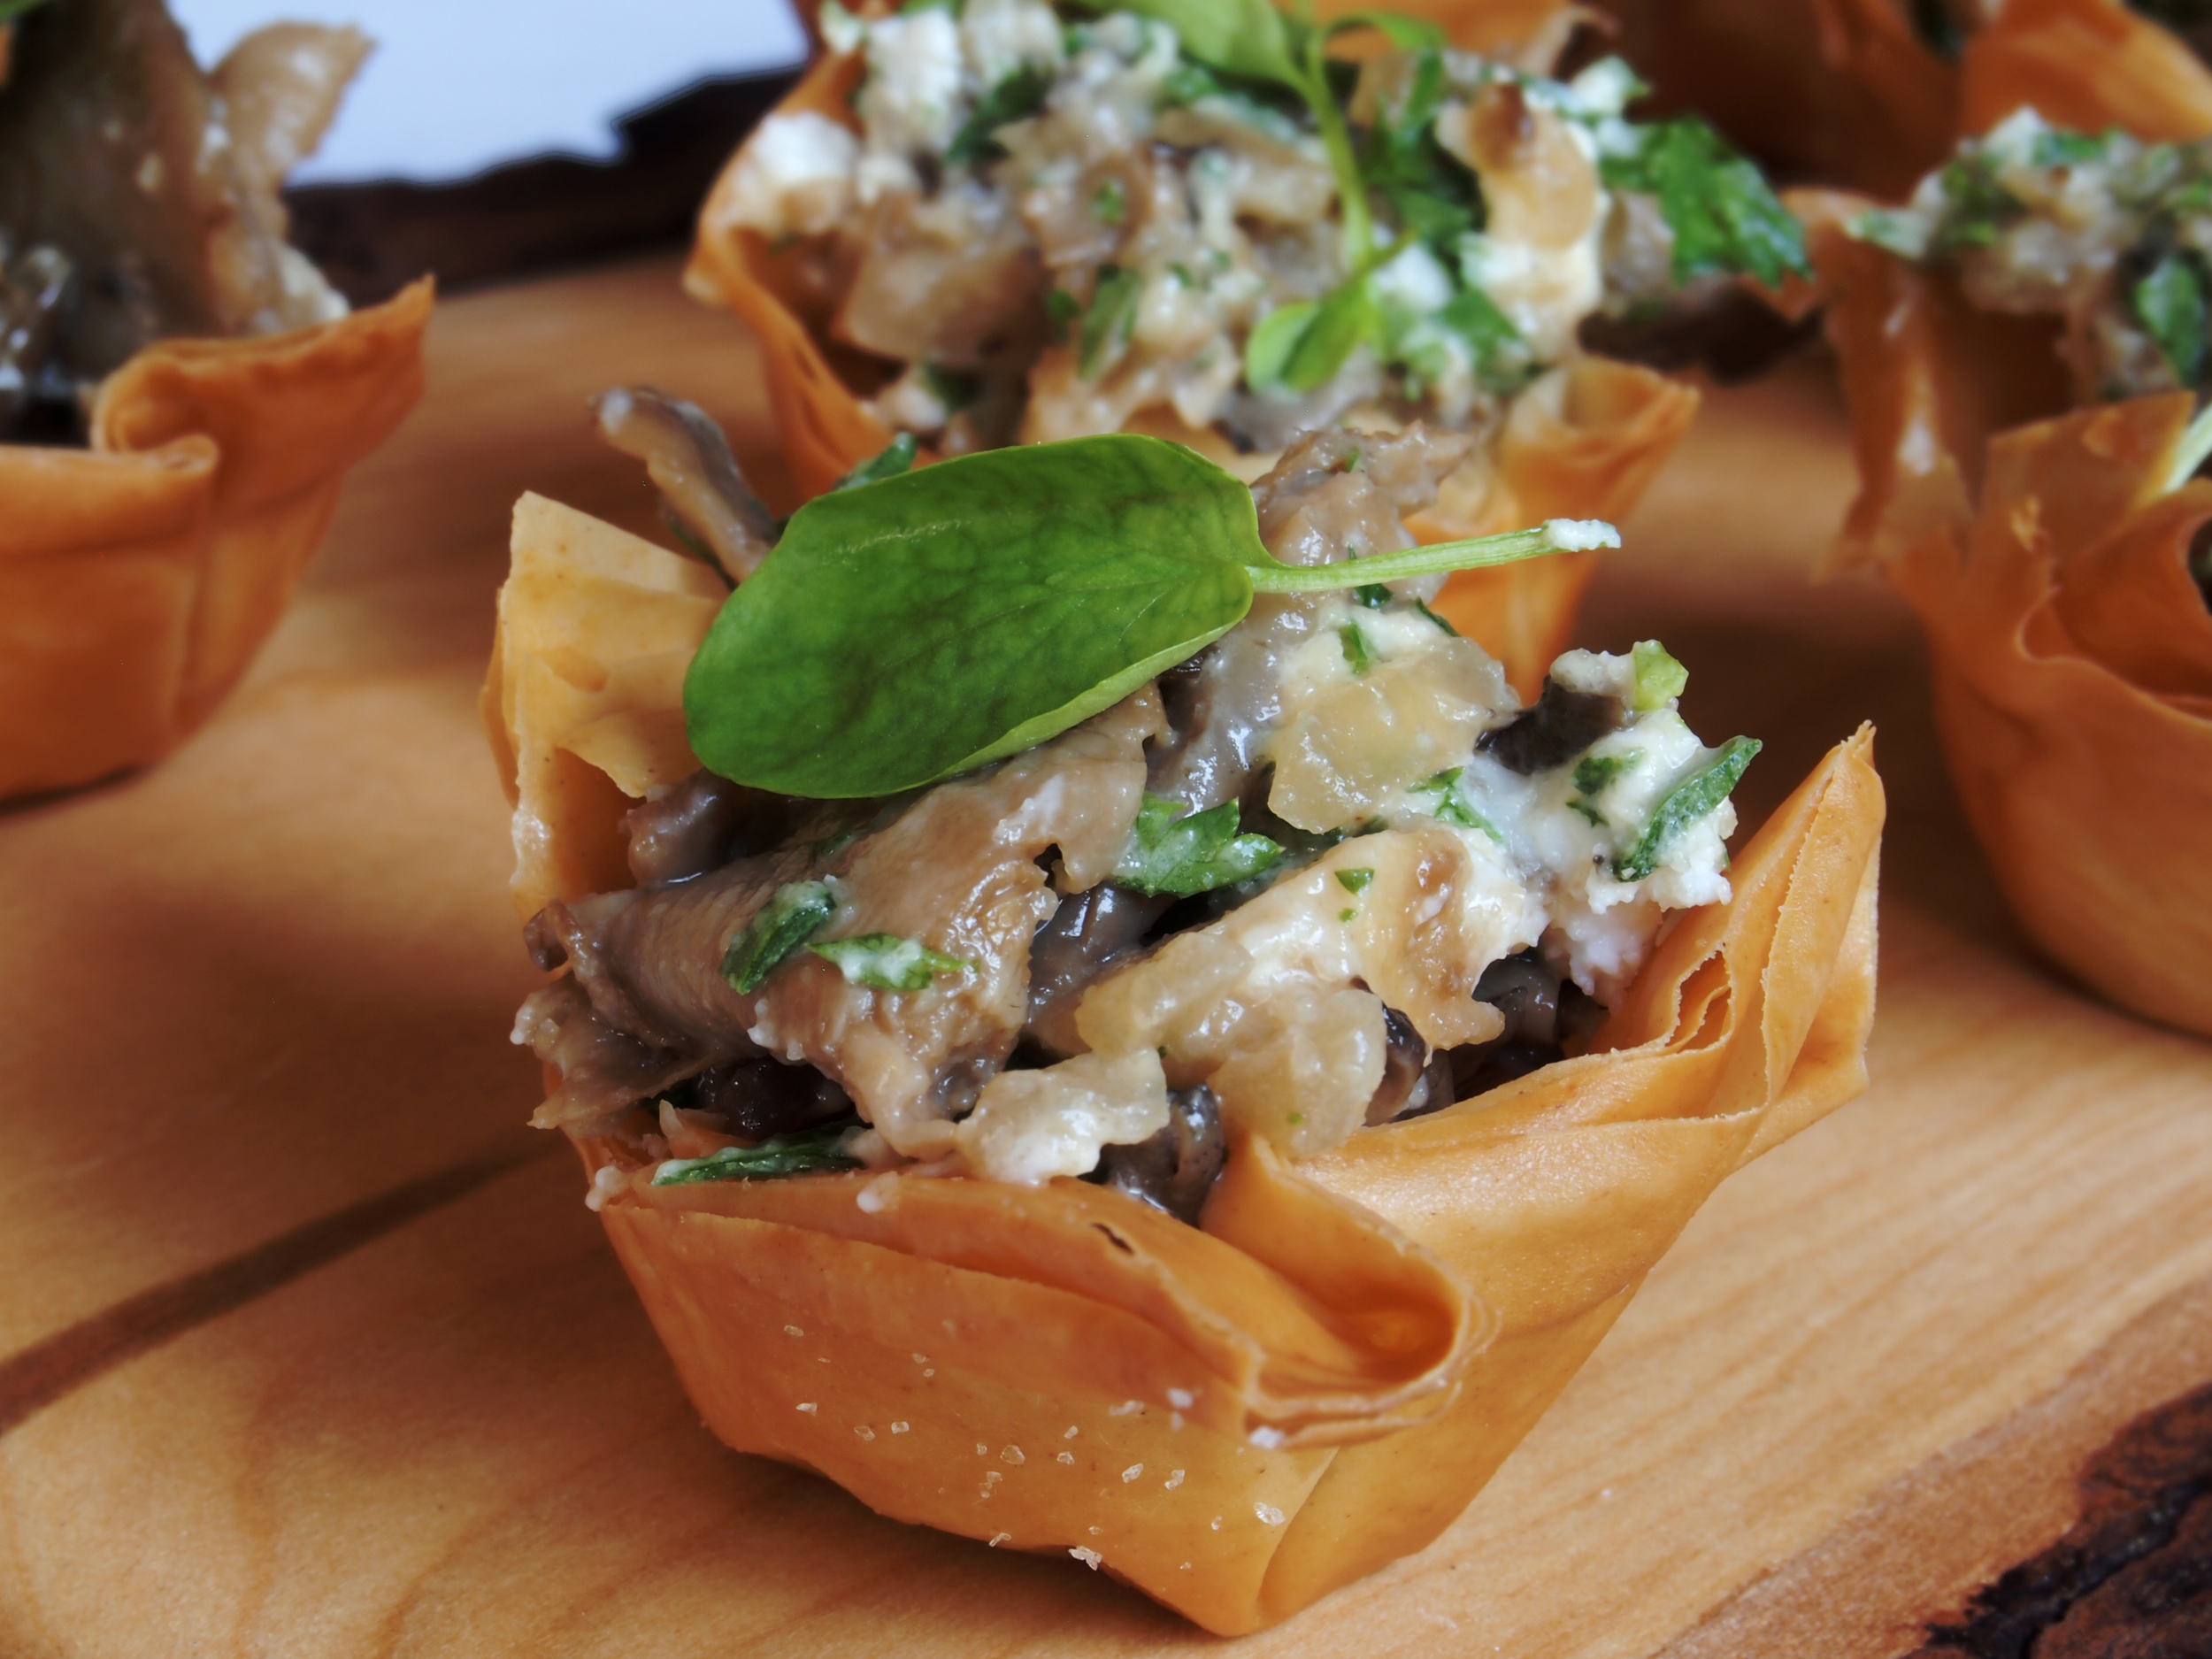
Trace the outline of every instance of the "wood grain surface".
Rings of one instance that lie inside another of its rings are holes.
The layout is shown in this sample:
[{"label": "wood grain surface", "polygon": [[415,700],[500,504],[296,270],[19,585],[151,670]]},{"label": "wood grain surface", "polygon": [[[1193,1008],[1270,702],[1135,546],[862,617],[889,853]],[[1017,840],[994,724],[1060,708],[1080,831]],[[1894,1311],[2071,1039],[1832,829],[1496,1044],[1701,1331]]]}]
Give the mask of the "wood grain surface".
[{"label": "wood grain surface", "polygon": [[[1016,1555],[879,1520],[818,1479],[726,1451],[701,1430],[588,1213],[565,1148],[524,1128],[536,1073],[506,1033],[532,975],[505,900],[506,813],[473,713],[511,500],[530,488],[649,534],[653,506],[635,468],[588,438],[582,399],[615,380],[652,380],[722,415],[756,472],[772,467],[750,347],[727,319],[687,304],[661,262],[474,296],[443,307],[432,334],[430,394],[405,429],[358,474],[302,600],[228,708],[160,770],[0,814],[0,1654],[1123,1655],[1217,1645],[1073,1561]],[[1438,1544],[1240,1647],[1280,1655],[1905,1654],[2004,1567],[2052,1544],[2075,1520],[2084,1464],[2130,1419],[2212,1379],[2212,1048],[2103,1009],[2035,960],[2006,916],[1940,772],[1911,619],[1877,584],[1805,580],[1852,487],[1840,414],[1816,357],[1761,387],[1717,393],[1594,591],[1585,635],[1603,647],[1657,634],[1693,667],[1686,712],[1709,737],[1748,731],[1768,741],[1739,799],[1755,823],[1824,748],[1870,716],[1892,797],[1871,1092],[1723,1187],[1548,1419]]]}]

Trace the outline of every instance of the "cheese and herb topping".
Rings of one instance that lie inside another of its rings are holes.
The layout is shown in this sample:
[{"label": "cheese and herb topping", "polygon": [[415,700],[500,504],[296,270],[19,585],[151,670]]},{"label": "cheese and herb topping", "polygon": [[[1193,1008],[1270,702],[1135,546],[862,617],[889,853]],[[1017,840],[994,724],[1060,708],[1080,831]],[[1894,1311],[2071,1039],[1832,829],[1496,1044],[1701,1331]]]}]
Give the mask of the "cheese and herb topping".
[{"label": "cheese and herb topping", "polygon": [[[1695,118],[1640,125],[1623,114],[1642,88],[1620,60],[1606,59],[1565,81],[1450,48],[1434,24],[1377,12],[1319,27],[1257,0],[1138,0],[1102,12],[1035,0],[934,0],[859,17],[828,0],[821,28],[831,51],[863,60],[854,132],[816,112],[772,114],[740,157],[731,219],[771,239],[816,238],[821,276],[843,293],[832,327],[837,338],[906,365],[872,403],[878,417],[956,454],[983,445],[1114,432],[1147,410],[1264,450],[1351,412],[1479,426],[1535,374],[1572,355],[1582,320],[1660,305],[1688,287],[1746,273],[1770,284],[1806,268],[1800,231],[1755,168]],[[1356,64],[1329,55],[1332,42],[1350,32],[1379,33],[1382,50]]]},{"label": "cheese and herb topping", "polygon": [[569,970],[529,1001],[516,1031],[562,1078],[539,1119],[625,1141],[660,1184],[910,1165],[1018,1183],[1082,1175],[1194,1217],[1237,1131],[1313,1157],[1364,1127],[1445,1107],[1566,1052],[1639,969],[1667,911],[1725,900],[1729,793],[1757,744],[1703,745],[1677,711],[1686,672],[1657,642],[1559,657],[1538,702],[1525,709],[1492,658],[1432,618],[1423,602],[1448,568],[1611,539],[1603,526],[1574,524],[1424,549],[1386,541],[1436,482],[1419,430],[1392,438],[1309,437],[1250,491],[1182,449],[1133,436],[991,453],[860,485],[810,503],[732,596],[692,668],[685,695],[694,749],[714,767],[635,810],[628,824],[636,887],[548,906],[529,927],[540,962]]},{"label": "cheese and herb topping", "polygon": [[2064,353],[2081,403],[2204,386],[2212,366],[2212,141],[2147,144],[2117,130],[2093,135],[2055,127],[2024,107],[1979,138],[1963,140],[1950,162],[1924,179],[1905,207],[1864,212],[1852,225],[1853,233],[1908,259],[1954,269],[1970,302],[1989,311],[2056,314],[2065,319]]}]

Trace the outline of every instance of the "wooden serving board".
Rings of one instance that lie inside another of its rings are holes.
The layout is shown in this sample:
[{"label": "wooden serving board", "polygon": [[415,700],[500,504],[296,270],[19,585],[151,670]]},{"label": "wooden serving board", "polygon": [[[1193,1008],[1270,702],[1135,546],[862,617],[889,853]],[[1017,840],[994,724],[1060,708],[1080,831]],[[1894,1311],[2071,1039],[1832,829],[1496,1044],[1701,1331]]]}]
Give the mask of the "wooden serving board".
[{"label": "wooden serving board", "polygon": [[[1210,1647],[1213,1640],[1071,1560],[1015,1555],[879,1519],[820,1479],[726,1451],[701,1429],[588,1211],[572,1156],[526,1127],[536,1071],[506,1035],[532,975],[504,895],[508,828],[474,709],[511,501],[527,487],[649,533],[653,506],[636,469],[588,435],[584,396],[618,380],[652,380],[723,415],[756,472],[773,467],[753,354],[733,322],[684,302],[662,261],[454,302],[433,326],[430,395],[401,434],[355,477],[331,540],[254,675],[212,725],[162,768],[107,787],[0,813],[0,1651],[6,1654],[1124,1655]],[[1686,711],[1701,732],[1767,739],[1740,799],[1755,823],[1826,746],[1871,717],[1892,801],[1871,1092],[1730,1181],[1703,1210],[1557,1408],[1441,1540],[1242,1647],[1261,1655],[1890,1655],[2069,1525],[2084,1462],[2137,1414],[2212,1379],[2212,1048],[2101,1008],[2036,961],[2007,917],[1940,772],[1916,626],[1873,581],[1807,582],[1852,486],[1840,414],[1816,358],[1759,388],[1713,394],[1687,447],[1607,564],[1586,618],[1593,644],[1662,636],[1694,670]]]}]

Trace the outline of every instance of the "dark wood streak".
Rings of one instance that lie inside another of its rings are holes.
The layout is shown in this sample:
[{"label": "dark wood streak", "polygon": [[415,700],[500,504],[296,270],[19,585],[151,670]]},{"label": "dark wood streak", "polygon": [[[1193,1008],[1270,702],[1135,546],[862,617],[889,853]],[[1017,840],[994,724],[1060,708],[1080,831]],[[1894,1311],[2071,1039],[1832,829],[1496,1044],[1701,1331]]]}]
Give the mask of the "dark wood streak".
[{"label": "dark wood streak", "polygon": [[219,1263],[139,1293],[0,1363],[0,1435],[127,1362],[242,1306],[399,1229],[553,1149],[549,1142],[465,1162],[395,1187],[307,1223]]},{"label": "dark wood streak", "polygon": [[2048,1549],[2010,1569],[1975,1595],[1960,1623],[1931,1624],[1915,1659],[1942,1659],[1962,1653],[1981,1659],[2188,1659],[2212,1653],[2212,1386],[2204,1387],[2138,1417],[2091,1461],[2081,1480],[2081,1518]]}]

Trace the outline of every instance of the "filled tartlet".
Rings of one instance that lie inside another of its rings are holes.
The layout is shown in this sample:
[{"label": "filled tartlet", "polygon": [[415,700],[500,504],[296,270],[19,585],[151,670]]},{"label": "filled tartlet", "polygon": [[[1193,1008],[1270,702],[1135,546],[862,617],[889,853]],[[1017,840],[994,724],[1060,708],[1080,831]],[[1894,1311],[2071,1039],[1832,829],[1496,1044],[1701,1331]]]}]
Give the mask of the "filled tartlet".
[{"label": "filled tartlet", "polygon": [[0,796],[81,784],[163,756],[203,721],[246,668],[328,524],[346,469],[388,436],[420,390],[419,342],[431,305],[427,282],[356,314],[286,240],[279,189],[288,169],[315,147],[370,43],[356,31],[280,23],[249,35],[211,72],[202,72],[158,0],[46,0],[16,14],[0,58]]},{"label": "filled tartlet", "polygon": [[2058,127],[2024,107],[1958,150],[1901,205],[1824,197],[1814,243],[1853,421],[1863,487],[1836,549],[1839,562],[1878,564],[1921,612],[1935,663],[1938,723],[1966,811],[2018,917],[2048,953],[2123,1006],[2212,1033],[2212,885],[2195,850],[2212,832],[2212,616],[2207,610],[2212,487],[2196,476],[2212,445],[2212,425],[2194,414],[2212,370],[2212,137],[2154,143],[2129,135],[2116,107],[2089,132]]},{"label": "filled tartlet", "polygon": [[[1618,516],[1633,504],[1688,425],[1694,392],[1647,369],[1584,350],[1583,326],[1713,303],[1747,277],[1774,288],[1804,269],[1801,234],[1757,173],[1694,118],[1640,125],[1623,113],[1640,87],[1617,58],[1555,80],[1548,73],[1579,14],[1569,8],[1442,7],[1432,19],[1363,12],[1315,22],[1265,5],[1160,0],[1108,9],[1018,0],[819,13],[825,55],[739,150],[703,207],[689,280],[698,293],[734,308],[758,336],[794,480],[811,495],[896,438],[938,457],[1022,442],[1134,430],[1185,441],[1248,480],[1266,472],[1295,434],[1334,426],[1387,434],[1416,422],[1455,444],[1435,498],[1408,521],[1423,541],[1455,539],[1555,516]],[[1489,649],[1529,695],[1565,641],[1588,560],[1558,560],[1461,577],[1437,606]]]},{"label": "filled tartlet", "polygon": [[1394,525],[1432,490],[1424,435],[1303,438],[1250,490],[1185,448],[1128,434],[987,452],[832,491],[775,531],[697,411],[642,392],[603,400],[602,424],[651,460],[697,557],[679,557],[533,495],[521,501],[484,714],[516,804],[516,906],[549,983],[523,1006],[514,1034],[546,1067],[540,1124],[572,1138],[608,1232],[707,1422],[728,1444],[820,1470],[885,1514],[1104,1568],[1217,1632],[1257,1629],[1432,1540],[1465,1505],[1570,1379],[1704,1196],[1730,1171],[1858,1092],[1871,1005],[1880,793],[1865,732],[1839,745],[1731,862],[1729,794],[1757,744],[1704,745],[1676,710],[1686,673],[1658,643],[1561,656],[1531,704],[1427,603],[1450,568],[1610,541],[1586,522],[1365,557],[1300,536],[1300,505]]}]

